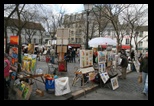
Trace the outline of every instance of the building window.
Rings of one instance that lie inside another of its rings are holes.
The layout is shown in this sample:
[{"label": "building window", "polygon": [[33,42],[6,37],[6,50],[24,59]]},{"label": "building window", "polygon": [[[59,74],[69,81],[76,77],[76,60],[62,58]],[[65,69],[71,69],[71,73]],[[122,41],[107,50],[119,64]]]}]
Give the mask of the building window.
[{"label": "building window", "polygon": [[41,44],[41,39],[39,39],[39,43]]},{"label": "building window", "polygon": [[34,38],[34,43],[36,43],[36,38]]},{"label": "building window", "polygon": [[141,31],[139,37],[143,37],[143,31]]},{"label": "building window", "polygon": [[108,30],[108,36],[110,36],[111,32],[112,31]]},{"label": "building window", "polygon": [[129,35],[129,31],[127,29],[126,31],[126,35]]},{"label": "building window", "polygon": [[71,35],[73,36],[73,31],[71,31]]},{"label": "building window", "polygon": [[129,44],[129,39],[126,39],[126,44]]},{"label": "building window", "polygon": [[140,41],[138,46],[141,47],[143,46],[143,42],[141,41]]},{"label": "building window", "polygon": [[71,41],[74,41],[74,38],[71,38]]}]

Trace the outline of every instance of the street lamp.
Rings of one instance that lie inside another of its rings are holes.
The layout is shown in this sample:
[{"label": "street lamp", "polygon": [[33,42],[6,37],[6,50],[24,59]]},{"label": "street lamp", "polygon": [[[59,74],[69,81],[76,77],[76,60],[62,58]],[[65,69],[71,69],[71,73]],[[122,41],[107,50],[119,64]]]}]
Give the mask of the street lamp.
[{"label": "street lamp", "polygon": [[88,37],[89,27],[89,23],[88,19],[89,13],[93,6],[93,4],[84,4],[84,8],[87,12],[87,32],[86,41],[85,44],[87,50],[88,48]]}]

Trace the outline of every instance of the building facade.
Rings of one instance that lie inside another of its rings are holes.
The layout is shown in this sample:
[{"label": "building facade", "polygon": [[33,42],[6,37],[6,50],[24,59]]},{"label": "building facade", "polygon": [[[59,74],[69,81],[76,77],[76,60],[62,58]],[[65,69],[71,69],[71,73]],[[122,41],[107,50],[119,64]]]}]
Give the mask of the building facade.
[{"label": "building facade", "polygon": [[[31,42],[32,43],[37,44],[41,44],[42,42],[42,45],[45,41],[43,39],[45,36],[45,30],[41,24],[40,23],[30,22],[25,22],[21,21],[21,28],[22,26],[21,34],[21,38],[22,44],[27,44]],[[8,20],[7,31],[8,38],[7,41],[9,44],[10,40],[10,36],[17,36],[18,30],[17,26],[18,27],[19,27],[18,20],[19,19],[10,19]],[[4,24],[5,22],[5,16],[4,18]]]}]

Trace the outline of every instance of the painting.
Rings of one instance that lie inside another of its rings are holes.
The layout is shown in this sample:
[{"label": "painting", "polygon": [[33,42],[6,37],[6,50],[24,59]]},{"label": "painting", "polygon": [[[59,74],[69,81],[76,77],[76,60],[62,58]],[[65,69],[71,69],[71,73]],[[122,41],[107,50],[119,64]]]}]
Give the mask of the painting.
[{"label": "painting", "polygon": [[89,81],[91,81],[95,79],[96,73],[92,72],[90,72],[89,75]]},{"label": "painting", "polygon": [[115,78],[111,78],[111,83],[113,90],[117,89],[119,86],[118,82],[117,77],[113,77]]},{"label": "painting", "polygon": [[107,72],[99,72],[101,78],[104,83],[105,83],[109,80],[109,76]]},{"label": "painting", "polygon": [[101,63],[106,61],[106,53],[102,51],[98,51],[98,63]]},{"label": "painting", "polygon": [[104,63],[100,63],[99,66],[99,71],[102,72],[106,72],[105,61]]},{"label": "painting", "polygon": [[13,65],[17,65],[18,59],[18,48],[17,47],[13,47],[11,48],[10,49],[9,54],[12,58],[12,60],[11,64]]},{"label": "painting", "polygon": [[34,54],[34,44],[28,44],[28,53],[30,54]]},{"label": "painting", "polygon": [[80,67],[84,68],[82,67],[88,67],[93,65],[93,51],[91,50],[80,50]]}]

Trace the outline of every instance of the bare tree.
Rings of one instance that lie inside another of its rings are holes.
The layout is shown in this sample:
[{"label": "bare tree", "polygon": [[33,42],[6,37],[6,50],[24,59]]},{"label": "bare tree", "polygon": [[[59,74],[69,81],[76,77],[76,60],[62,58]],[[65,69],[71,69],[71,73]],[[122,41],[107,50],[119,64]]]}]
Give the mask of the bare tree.
[{"label": "bare tree", "polygon": [[36,17],[36,15],[37,15],[35,10],[33,13],[27,12],[29,11],[24,11],[22,15],[24,19],[24,22],[26,22],[26,25],[24,25],[28,27],[23,29],[25,30],[24,36],[25,34],[25,38],[29,44],[30,42],[31,44],[31,40],[32,40],[34,35],[35,35],[37,31],[35,27],[37,27],[37,24],[35,23],[29,22],[31,21],[35,22],[36,20],[35,21]]},{"label": "bare tree", "polygon": [[129,4],[104,4],[105,11],[104,9],[103,14],[103,16],[109,20],[111,21],[109,22],[111,22],[116,33],[115,38],[116,36],[117,42],[117,52],[118,54],[119,50],[121,50],[121,42],[120,37],[122,37],[120,32],[121,30],[120,26],[119,17],[124,10],[129,7]]},{"label": "bare tree", "polygon": [[[124,15],[123,18],[127,23],[129,26],[130,32],[131,30],[130,37],[130,47],[131,45],[132,40],[134,37],[135,46],[136,46],[135,48],[138,53],[138,40],[137,42],[138,35],[137,31],[141,29],[139,28],[144,25],[144,24],[148,21],[144,19],[148,12],[147,13],[148,9],[146,7],[145,9],[145,4],[134,4],[130,6],[132,7],[131,8],[127,8],[126,11],[123,11]],[[130,48],[130,52],[131,54],[131,49],[133,48]]]},{"label": "bare tree", "polygon": [[[19,36],[19,40],[18,51],[18,62],[21,63],[22,62],[21,59],[21,48],[22,44],[21,39],[21,31],[24,25],[22,25],[21,20],[21,13],[23,10],[25,6],[25,4],[23,4],[22,6],[21,4],[21,9],[18,8],[20,7],[16,8],[16,9],[18,20],[19,26],[17,27],[18,29],[17,36]],[[18,4],[15,5],[18,6]]]},{"label": "bare tree", "polygon": [[105,18],[104,18],[103,14],[104,16],[103,12],[105,9],[103,4],[95,4],[93,9],[92,10],[94,14],[94,16],[98,26],[99,38],[101,35],[101,31],[103,33],[104,30],[107,26],[109,22],[109,20]]},{"label": "bare tree", "polygon": [[[7,42],[8,38],[7,32],[8,26],[8,22],[11,17],[15,12],[16,10],[19,6],[19,4],[15,5],[10,5],[6,4],[8,5],[4,4],[4,14],[5,16],[5,12],[8,16],[5,18],[4,25],[4,31],[6,42],[6,47],[5,52],[8,53],[9,53],[9,51],[8,40]],[[7,13],[6,13],[8,10],[9,9],[8,15]],[[11,9],[11,10],[10,11],[10,9]]]}]

